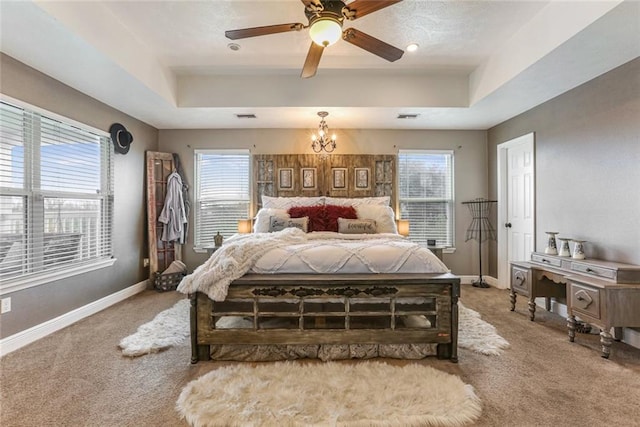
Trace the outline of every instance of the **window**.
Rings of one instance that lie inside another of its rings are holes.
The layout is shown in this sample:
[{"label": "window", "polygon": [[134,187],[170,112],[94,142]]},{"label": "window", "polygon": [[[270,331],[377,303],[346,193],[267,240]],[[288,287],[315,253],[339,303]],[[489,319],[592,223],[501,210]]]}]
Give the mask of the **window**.
[{"label": "window", "polygon": [[250,155],[248,150],[195,150],[195,197],[196,201],[195,218],[195,247],[202,247],[213,244],[215,235],[219,232],[223,237],[228,237],[238,232],[238,220],[249,218],[250,199]]},{"label": "window", "polygon": [[426,245],[428,239],[435,239],[438,246],[453,247],[454,233],[453,166],[454,160],[452,151],[440,151],[424,150],[416,151],[400,150],[398,157],[399,195],[400,212],[401,218],[409,220],[410,230],[409,239]]},{"label": "window", "polygon": [[38,279],[58,271],[65,271],[65,276],[76,267],[96,263],[101,260],[110,259],[112,254],[113,164],[110,141],[106,133],[88,128],[31,107],[19,107],[17,103],[1,101],[0,109],[0,283],[14,285],[19,282],[34,284]]}]

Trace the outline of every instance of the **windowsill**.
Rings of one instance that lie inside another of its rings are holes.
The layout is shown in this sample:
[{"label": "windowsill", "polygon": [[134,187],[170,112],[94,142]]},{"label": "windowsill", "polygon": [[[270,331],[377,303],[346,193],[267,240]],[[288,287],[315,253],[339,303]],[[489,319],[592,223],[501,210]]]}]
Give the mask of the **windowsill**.
[{"label": "windowsill", "polygon": [[456,248],[454,247],[451,247],[443,249],[443,253],[448,254],[452,254],[456,252]]},{"label": "windowsill", "polygon": [[0,295],[4,295],[10,293],[42,285],[92,271],[111,266],[118,260],[116,258],[113,258],[70,267],[66,269],[30,276],[13,279],[8,279],[4,281],[0,281]]},{"label": "windowsill", "polygon": [[203,254],[211,254],[217,250],[220,246],[215,246],[211,245],[213,246],[197,247],[193,247],[193,251],[196,253]]}]

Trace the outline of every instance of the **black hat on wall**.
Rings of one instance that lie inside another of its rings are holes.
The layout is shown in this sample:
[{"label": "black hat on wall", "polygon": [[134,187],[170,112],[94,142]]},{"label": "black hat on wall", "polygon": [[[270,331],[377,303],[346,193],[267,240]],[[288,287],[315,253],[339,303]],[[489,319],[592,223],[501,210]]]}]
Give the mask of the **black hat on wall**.
[{"label": "black hat on wall", "polygon": [[131,133],[127,131],[123,125],[119,123],[115,123],[110,126],[109,130],[114,146],[114,148],[117,153],[125,154],[130,150],[130,145],[133,141],[133,137]]}]

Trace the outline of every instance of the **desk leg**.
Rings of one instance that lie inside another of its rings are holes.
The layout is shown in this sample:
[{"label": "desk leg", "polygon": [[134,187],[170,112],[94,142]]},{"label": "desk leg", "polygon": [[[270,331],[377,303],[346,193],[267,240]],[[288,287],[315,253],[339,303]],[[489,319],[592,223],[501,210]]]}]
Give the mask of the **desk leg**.
[{"label": "desk leg", "polygon": [[510,292],[510,311],[515,311],[515,310],[517,295],[512,289]]},{"label": "desk leg", "polygon": [[574,342],[575,338],[576,328],[576,321],[575,316],[571,315],[567,318],[567,324],[569,339],[570,342]]},{"label": "desk leg", "polygon": [[613,337],[615,340],[616,341],[621,341],[623,337],[623,327],[614,327],[613,330],[614,330]]},{"label": "desk leg", "polygon": [[529,310],[530,316],[530,320],[533,321],[534,321],[535,317],[536,306],[534,297],[531,297],[531,298],[528,303]]},{"label": "desk leg", "polygon": [[600,336],[600,340],[602,347],[602,352],[601,357],[608,359],[610,354],[610,348],[612,344],[613,338],[613,336],[608,332],[610,328],[606,328],[601,331]]}]

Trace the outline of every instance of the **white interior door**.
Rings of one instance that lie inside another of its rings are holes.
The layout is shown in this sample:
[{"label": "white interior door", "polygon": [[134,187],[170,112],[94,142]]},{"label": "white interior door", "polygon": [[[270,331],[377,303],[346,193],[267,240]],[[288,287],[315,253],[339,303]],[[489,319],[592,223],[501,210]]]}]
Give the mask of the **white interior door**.
[{"label": "white interior door", "polygon": [[509,285],[509,263],[513,261],[529,260],[531,252],[535,249],[535,173],[534,134],[531,133],[498,145],[498,195],[498,279],[499,287],[506,289]]}]

